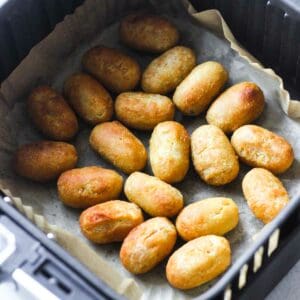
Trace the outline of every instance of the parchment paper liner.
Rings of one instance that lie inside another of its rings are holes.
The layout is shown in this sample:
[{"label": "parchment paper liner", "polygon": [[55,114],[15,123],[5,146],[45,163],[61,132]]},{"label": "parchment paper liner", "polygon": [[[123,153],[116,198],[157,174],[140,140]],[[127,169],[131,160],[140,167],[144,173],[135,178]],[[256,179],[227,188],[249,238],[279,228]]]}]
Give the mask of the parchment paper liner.
[{"label": "parchment paper liner", "polygon": [[[5,120],[18,105],[14,105],[27,94],[29,90],[39,82],[45,82],[52,83],[61,68],[61,62],[69,57],[77,46],[87,41],[101,28],[112,21],[116,15],[122,14],[125,9],[131,10],[139,6],[140,1],[111,1],[87,0],[84,5],[77,9],[74,14],[66,17],[64,21],[57,25],[53,32],[41,42],[34,47],[29,54],[2,85],[0,99],[0,114],[1,120]],[[56,234],[58,243],[87,266],[93,272],[119,293],[131,299],[146,298],[150,299],[157,298],[180,299],[195,296],[209,287],[209,284],[201,290],[185,294],[169,288],[166,283],[162,286],[160,281],[151,283],[154,287],[146,290],[141,283],[119,268],[116,263],[112,263],[94,251],[86,241],[79,238],[73,234],[54,225],[50,225],[42,215],[34,213],[34,210],[40,211],[40,207],[32,207],[24,204],[21,199],[15,196],[20,194],[12,176],[6,174],[10,168],[10,161],[7,159],[16,148],[16,139],[20,144],[20,140],[29,138],[18,136],[18,132],[11,131],[12,119],[7,122],[4,122],[0,129],[0,160],[1,164],[0,187],[6,194],[12,197],[17,208],[45,232],[51,231]],[[300,117],[300,103],[295,100],[290,100],[289,94],[283,87],[282,79],[270,69],[263,69],[260,63],[238,44],[218,11],[211,10],[195,14],[191,5],[186,1],[184,3],[188,10],[200,24],[226,39],[230,42],[231,48],[235,50],[255,68],[262,72],[278,86],[278,99],[283,110],[291,117]],[[163,13],[170,10],[170,12],[178,11],[178,5],[176,1],[160,4],[156,1],[152,1],[157,11],[161,5]],[[294,148],[300,148],[298,139],[293,144]],[[256,229],[262,228],[261,223],[256,223]],[[300,128],[297,120],[295,127]],[[294,177],[299,175],[297,167],[296,173]],[[283,178],[286,183],[290,178]],[[6,133],[12,133],[11,137]],[[109,247],[106,251],[112,251]],[[69,216],[59,216],[67,218]]]}]

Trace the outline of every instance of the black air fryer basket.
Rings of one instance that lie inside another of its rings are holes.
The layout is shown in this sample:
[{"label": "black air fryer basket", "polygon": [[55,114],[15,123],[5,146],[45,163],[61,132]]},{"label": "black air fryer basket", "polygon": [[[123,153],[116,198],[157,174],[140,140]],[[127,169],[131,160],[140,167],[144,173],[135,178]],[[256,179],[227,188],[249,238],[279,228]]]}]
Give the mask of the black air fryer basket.
[{"label": "black air fryer basket", "polygon": [[[289,91],[292,98],[300,99],[300,0],[193,0],[192,3],[198,11],[209,9],[218,9],[221,13],[238,41],[266,67],[273,68],[284,80],[285,88]],[[290,195],[295,199],[274,222],[267,226],[251,246],[235,263],[216,284],[196,299],[262,299],[278,282],[295,263],[300,257],[300,195]],[[120,297],[77,261],[39,230],[32,223],[9,204],[10,198],[0,193],[0,222],[16,227],[18,232],[22,230],[24,234],[18,233],[19,239],[29,239],[44,249],[38,252],[40,259],[30,263],[23,263],[29,273],[61,299],[116,299]],[[76,7],[83,3],[83,0],[8,0],[0,9],[0,82],[5,79],[28,53],[30,49],[52,31],[57,23],[63,20],[66,15],[72,13]],[[54,285],[44,278],[55,278],[59,284]],[[11,270],[16,265],[16,261],[10,266]]]}]

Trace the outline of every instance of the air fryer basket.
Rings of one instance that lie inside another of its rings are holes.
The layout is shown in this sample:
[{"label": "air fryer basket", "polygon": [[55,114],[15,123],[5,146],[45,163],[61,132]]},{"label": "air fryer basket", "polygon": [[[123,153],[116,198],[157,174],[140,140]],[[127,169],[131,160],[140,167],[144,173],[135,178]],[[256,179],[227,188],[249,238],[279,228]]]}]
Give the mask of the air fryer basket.
[{"label": "air fryer basket", "polygon": [[[284,79],[285,86],[294,97],[300,97],[300,9],[295,6],[296,0],[268,0],[234,0],[230,1],[226,0],[197,0],[191,1],[197,10],[201,10],[215,8],[220,10],[239,42],[243,45],[265,65],[274,68]],[[206,292],[196,299],[244,299],[263,298],[268,292],[300,257],[300,217],[299,213],[300,195],[292,195],[295,199],[274,222],[267,226],[250,247],[225,274],[219,281]],[[73,12],[76,7],[81,4],[84,0],[9,0],[0,10],[0,81],[4,80],[28,53],[33,46],[46,36],[65,15]],[[51,245],[52,249],[67,257],[66,253],[61,251],[57,245]],[[84,267],[78,263],[77,269],[84,271]],[[94,282],[99,280],[94,278]]]}]

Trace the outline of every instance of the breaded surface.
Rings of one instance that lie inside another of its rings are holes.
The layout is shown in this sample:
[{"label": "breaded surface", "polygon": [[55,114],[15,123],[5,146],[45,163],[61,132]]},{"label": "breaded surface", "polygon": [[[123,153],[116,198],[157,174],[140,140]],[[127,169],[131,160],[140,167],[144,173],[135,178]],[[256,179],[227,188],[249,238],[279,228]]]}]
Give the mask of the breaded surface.
[{"label": "breaded surface", "polygon": [[57,178],[64,171],[74,168],[78,159],[77,152],[74,146],[65,142],[43,141],[22,145],[16,152],[13,161],[15,171],[19,175],[37,182],[46,182]]},{"label": "breaded surface", "polygon": [[207,198],[188,205],[181,211],[176,220],[176,228],[180,236],[186,241],[194,239],[198,237],[212,234],[215,235],[223,235],[237,226],[239,219],[239,211],[237,206],[233,200],[229,198],[217,197],[215,198]]},{"label": "breaded surface", "polygon": [[153,131],[150,141],[149,156],[152,170],[155,176],[168,183],[172,183],[179,182],[183,180],[189,168],[190,142],[190,138],[188,133],[184,127],[180,123],[173,121],[166,121],[168,122],[163,122],[157,125]]},{"label": "breaded surface", "polygon": [[158,178],[139,172],[135,172],[127,178],[125,183],[124,190],[126,197],[132,202],[136,204],[142,208],[147,213],[152,216],[157,216],[172,217],[178,214],[183,206],[183,197],[180,191],[163,181]]},{"label": "breaded surface", "polygon": [[141,86],[144,91],[148,93],[152,93],[161,94],[165,95],[175,90],[175,89],[180,83],[190,72],[194,68],[196,64],[196,56],[193,50],[189,48],[181,46],[177,46],[165,52],[160,56],[154,59],[148,66],[145,70],[142,76]]},{"label": "breaded surface", "polygon": [[243,125],[248,124],[259,117],[263,110],[265,102],[262,90],[253,82],[243,82],[236,84],[229,88],[218,97],[212,104],[207,112],[206,117],[207,122],[220,128],[226,133],[230,133]]},{"label": "breaded surface", "polygon": [[231,141],[232,144],[241,161],[253,167],[262,167],[276,174],[285,172],[292,164],[294,159],[294,155],[292,147],[284,138],[262,127],[254,125],[244,125],[235,131],[232,136]]},{"label": "breaded surface", "polygon": [[120,26],[119,32],[121,41],[129,47],[137,50],[154,53],[160,53],[165,51],[171,48],[177,44],[179,39],[179,33],[177,29],[170,21],[165,18],[160,16],[143,13],[132,13],[126,17],[121,21]]},{"label": "breaded surface", "polygon": [[108,89],[113,92],[118,93],[133,90],[139,82],[141,76],[141,72],[139,64],[135,60],[129,56],[116,49],[106,47],[102,46],[96,46],[85,53],[82,59],[83,68],[97,79]]},{"label": "breaded surface", "polygon": [[78,130],[78,124],[76,115],[62,96],[50,87],[46,86],[39,86],[32,91],[28,98],[27,105],[28,112],[35,126],[46,136],[51,139],[59,141],[68,141],[74,137]]},{"label": "breaded surface", "polygon": [[212,61],[208,61],[199,65],[195,67],[183,81],[177,87],[173,96],[173,100],[177,108],[184,114],[193,116],[198,115],[205,110],[214,99],[220,92],[226,82],[228,78],[228,74],[224,67],[220,63]]},{"label": "breaded surface", "polygon": [[164,258],[170,254],[176,242],[177,235],[175,227],[168,219],[161,217],[156,217],[148,220],[134,228],[125,239],[120,250],[120,258],[123,265],[128,271],[134,274],[140,274],[148,272],[164,259]]},{"label": "breaded surface", "polygon": [[243,180],[242,185],[243,193],[245,197],[250,208],[256,217],[265,223],[270,223],[289,202],[289,197],[287,192],[280,180],[267,170],[262,168],[254,168],[246,174]]},{"label": "breaded surface", "polygon": [[57,184],[59,197],[65,205],[77,208],[86,208],[93,205],[110,200],[118,199],[123,187],[123,177],[113,170],[95,166],[89,166],[70,170],[69,170],[61,174],[58,180]]},{"label": "breaded surface", "polygon": [[119,121],[114,121],[112,122],[107,122],[97,125],[92,131],[89,140],[91,147],[103,157],[125,173],[129,174],[136,171],[141,170],[145,167],[147,160],[147,153],[145,148],[141,141],[135,136],[124,126]]},{"label": "breaded surface", "polygon": [[168,261],[166,268],[166,275],[169,282],[173,287],[184,290],[194,288],[203,284],[215,278],[225,271],[229,266],[231,262],[231,251],[229,242],[223,237],[212,235],[207,235],[188,242],[172,254]]},{"label": "breaded surface", "polygon": [[159,123],[165,121],[174,119],[175,108],[174,104],[168,97],[156,94],[149,94],[141,92],[127,92],[119,95],[116,99],[115,103],[115,107],[116,115],[117,119],[127,126],[135,129],[144,130],[151,130]]},{"label": "breaded surface", "polygon": [[206,183],[217,186],[229,183],[237,177],[239,170],[239,162],[234,150],[225,134],[217,127],[213,125],[203,125],[198,128],[192,133],[191,140],[191,147],[193,164],[198,174]]},{"label": "breaded surface", "polygon": [[92,77],[86,74],[82,73],[76,73],[71,76],[65,81],[64,86],[64,93],[69,102],[78,115],[82,118],[87,122],[94,125],[110,120],[112,116],[113,112],[113,102],[111,97],[107,90],[96,80]]},{"label": "breaded surface", "polygon": [[87,209],[81,213],[79,222],[81,230],[85,237],[93,242],[100,244],[122,241],[132,229],[143,222],[144,220],[142,212],[140,208],[134,204],[119,200],[113,200],[104,203],[98,204]]}]

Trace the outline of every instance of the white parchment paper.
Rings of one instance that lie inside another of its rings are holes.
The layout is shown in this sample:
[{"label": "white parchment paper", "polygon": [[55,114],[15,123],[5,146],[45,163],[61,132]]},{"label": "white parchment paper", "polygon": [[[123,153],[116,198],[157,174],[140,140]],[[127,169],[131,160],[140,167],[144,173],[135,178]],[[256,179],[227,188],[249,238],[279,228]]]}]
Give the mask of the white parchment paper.
[{"label": "white parchment paper", "polygon": [[[100,246],[91,244],[81,235],[78,223],[80,211],[65,207],[58,199],[55,183],[43,184],[32,183],[15,175],[11,168],[11,158],[16,148],[23,143],[44,139],[31,124],[25,109],[26,97],[32,88],[41,83],[48,83],[61,92],[64,80],[74,72],[81,70],[80,60],[83,53],[92,46],[99,44],[118,48],[136,58],[144,69],[154,56],[136,52],[125,47],[118,41],[118,21],[126,12],[137,9],[144,9],[164,15],[177,25],[181,34],[180,43],[196,50],[198,63],[210,60],[220,61],[229,72],[230,78],[227,86],[245,80],[254,81],[261,87],[265,95],[267,104],[262,116],[255,122],[285,137],[293,146],[296,158],[292,167],[280,177],[291,196],[299,189],[300,177],[300,121],[290,117],[300,117],[300,102],[289,100],[289,95],[283,88],[281,79],[271,70],[265,69],[237,44],[220,15],[217,11],[209,11],[191,16],[185,13],[179,1],[169,1],[161,3],[155,0],[150,3],[146,1],[127,1],[87,0],[84,5],[78,8],[73,15],[67,16],[46,39],[39,43],[1,86],[0,109],[1,126],[0,131],[0,188],[14,197],[17,207],[45,231],[55,231],[60,244],[81,261],[106,282],[120,293],[131,299],[188,299],[198,295],[211,286],[213,282],[187,292],[181,292],[170,287],[167,283],[164,270],[166,261],[149,273],[141,276],[133,276],[124,269],[118,259],[120,244]],[[255,219],[242,196],[241,181],[248,167],[242,166],[239,177],[232,183],[224,187],[211,187],[203,183],[191,167],[185,181],[176,185],[183,193],[186,204],[208,197],[225,196],[233,198],[240,210],[240,221],[238,227],[227,235],[232,247],[233,263],[253,241],[253,236],[263,228],[262,223]],[[89,148],[88,137],[92,128],[81,122],[79,133],[73,142],[79,153],[79,166],[97,165],[112,168],[110,164],[104,161]],[[184,124],[190,133],[201,124],[205,124],[204,115],[192,118],[184,117],[177,111],[176,119]],[[147,147],[150,133],[134,131]],[[145,172],[152,173],[148,165]],[[192,12],[191,5],[188,12]]]}]

